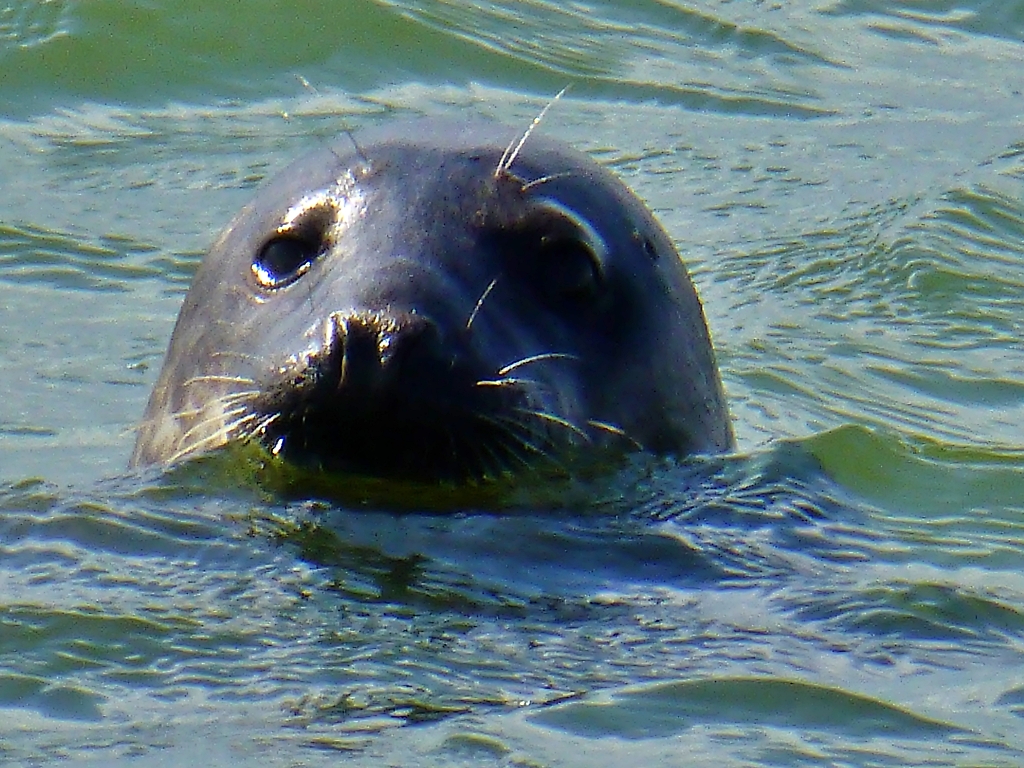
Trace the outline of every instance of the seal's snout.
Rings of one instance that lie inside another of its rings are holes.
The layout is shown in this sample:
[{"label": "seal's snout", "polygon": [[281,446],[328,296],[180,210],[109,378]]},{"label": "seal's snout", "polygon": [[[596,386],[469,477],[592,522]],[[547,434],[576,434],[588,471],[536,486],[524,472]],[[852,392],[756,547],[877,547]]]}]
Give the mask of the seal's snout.
[{"label": "seal's snout", "polygon": [[452,368],[451,349],[446,349],[438,325],[429,318],[413,313],[390,314],[375,312],[354,312],[350,313],[333,313],[328,320],[328,338],[324,358],[324,367],[336,383],[336,390],[348,398],[388,397],[399,394],[399,390],[414,389],[419,385],[429,385],[431,379],[437,379]]},{"label": "seal's snout", "polygon": [[334,312],[324,320],[323,347],[273,370],[271,381],[261,381],[255,405],[262,427],[253,434],[273,453],[300,465],[360,475],[399,477],[414,479],[458,478],[485,474],[478,461],[482,445],[501,439],[500,415],[522,398],[522,393],[477,386],[483,376],[433,320],[419,313],[370,311]]}]

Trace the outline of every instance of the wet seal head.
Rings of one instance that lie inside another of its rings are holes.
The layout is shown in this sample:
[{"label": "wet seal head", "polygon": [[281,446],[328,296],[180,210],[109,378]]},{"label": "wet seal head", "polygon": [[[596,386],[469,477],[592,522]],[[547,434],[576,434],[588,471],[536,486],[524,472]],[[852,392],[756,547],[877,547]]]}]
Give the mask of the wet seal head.
[{"label": "wet seal head", "polygon": [[733,439],[702,306],[672,242],[642,203],[617,179],[586,156],[551,140],[491,123],[459,124],[426,120],[339,140],[293,164],[260,190],[215,242],[196,274],[177,321],[166,358],[138,432],[132,465],[168,464],[238,442],[257,447],[267,459],[326,473],[416,481],[479,482],[534,470],[560,472],[584,459],[639,451],[679,455],[727,450]]}]

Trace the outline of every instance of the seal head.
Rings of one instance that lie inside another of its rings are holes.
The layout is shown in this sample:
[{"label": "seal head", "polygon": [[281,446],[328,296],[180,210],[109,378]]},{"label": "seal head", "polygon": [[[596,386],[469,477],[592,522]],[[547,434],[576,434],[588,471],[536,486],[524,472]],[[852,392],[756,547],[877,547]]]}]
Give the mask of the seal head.
[{"label": "seal head", "polygon": [[733,440],[707,326],[693,285],[671,241],[643,204],[613,175],[561,143],[533,136],[516,146],[520,134],[501,125],[422,121],[338,141],[298,161],[262,188],[211,247],[188,292],[139,432],[132,464],[172,463],[238,441],[253,443],[289,463],[326,472],[421,481],[478,480],[513,474],[522,468],[563,468],[571,457],[644,450],[663,455],[723,451]]}]

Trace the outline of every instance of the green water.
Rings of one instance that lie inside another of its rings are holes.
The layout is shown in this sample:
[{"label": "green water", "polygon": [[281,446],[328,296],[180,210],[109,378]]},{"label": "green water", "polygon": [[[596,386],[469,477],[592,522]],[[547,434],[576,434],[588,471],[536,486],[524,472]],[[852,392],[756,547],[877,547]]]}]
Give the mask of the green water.
[{"label": "green water", "polygon": [[[1024,765],[1024,141],[1024,4],[1017,2],[721,2],[465,3],[427,2],[172,3],[39,1],[0,4],[0,717],[0,762],[6,765],[338,765]],[[401,515],[265,497],[251,487],[231,488],[204,464],[165,477],[125,475],[134,423],[141,414],[190,276],[208,243],[268,174],[342,130],[415,115],[486,116],[525,126],[564,85],[572,86],[540,127],[609,165],[654,208],[694,273],[713,333],[739,441],[736,456],[678,467],[641,465],[610,481],[592,508],[553,513]]]}]

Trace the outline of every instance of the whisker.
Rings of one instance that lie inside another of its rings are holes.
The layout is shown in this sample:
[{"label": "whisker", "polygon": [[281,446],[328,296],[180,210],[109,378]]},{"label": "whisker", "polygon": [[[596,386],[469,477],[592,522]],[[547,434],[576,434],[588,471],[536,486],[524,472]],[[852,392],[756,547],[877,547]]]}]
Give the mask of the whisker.
[{"label": "whisker", "polygon": [[244,351],[234,350],[217,350],[210,353],[211,359],[224,358],[234,358],[246,362],[254,361],[258,360],[257,356]]},{"label": "whisker", "polygon": [[[487,447],[494,455],[497,461],[501,462],[502,456],[514,460],[528,470],[531,466],[530,462],[525,457],[521,456],[504,440],[500,441],[496,439],[495,443],[498,448],[502,449],[502,455],[500,456],[488,446]],[[517,438],[511,435],[506,435],[507,439],[521,445],[521,441]],[[504,471],[511,472],[511,468],[507,467],[507,463]]]},{"label": "whisker", "polygon": [[484,302],[494,288],[497,283],[499,278],[495,277],[487,286],[478,300],[468,319],[465,327],[467,331],[471,330],[472,325],[476,318]]},{"label": "whisker", "polygon": [[645,450],[644,446],[639,442],[630,436],[621,428],[610,423],[594,420],[588,420],[586,424],[597,429],[605,431],[629,441],[636,449],[641,451]]},{"label": "whisker", "polygon": [[208,413],[215,408],[219,408],[214,415],[206,417],[204,419],[221,417],[226,412],[237,413],[239,408],[247,406],[260,394],[253,389],[240,392],[228,393],[206,403],[193,408],[180,410],[173,413],[172,417],[177,419],[198,417]]},{"label": "whisker", "polygon": [[529,470],[536,468],[536,462],[531,462],[526,456],[522,455],[522,451],[531,452],[543,459],[553,463],[552,457],[540,448],[510,433],[503,432],[500,436],[496,437],[487,447],[489,452],[499,464],[501,475],[507,477],[513,475],[517,466],[522,469]]},{"label": "whisker", "polygon": [[473,467],[475,476],[482,480],[496,477],[502,474],[502,463],[486,443],[474,445],[470,442],[466,444],[467,450],[454,456],[457,464],[462,456],[466,457],[465,467]]},{"label": "whisker", "polygon": [[536,436],[535,432],[526,423],[507,417],[488,418],[478,414],[478,418],[499,428],[505,440],[498,444],[509,457],[517,461],[524,467],[529,469],[535,465],[517,451],[515,446],[538,457],[560,472],[568,475],[568,468],[540,443],[534,441],[523,435],[517,434],[515,430],[524,430],[528,436]]},{"label": "whisker", "polygon": [[221,405],[227,407],[238,404],[251,404],[260,393],[255,390],[240,391],[242,392],[230,393],[222,396],[216,401]]},{"label": "whisker", "polygon": [[[543,444],[539,444],[522,436],[509,432],[505,432],[507,437],[513,445],[517,445],[524,450],[537,456],[552,467],[563,473],[568,474],[568,467],[559,460],[555,454],[545,448]],[[518,455],[510,444],[505,446],[510,455],[516,458],[528,468],[534,466],[524,457]]]},{"label": "whisker", "polygon": [[[547,456],[547,452],[526,437],[542,437],[525,422],[506,416],[497,416],[481,414],[476,414],[477,419],[500,430],[500,434],[514,441],[524,448],[543,456]],[[525,432],[526,436],[518,434],[516,430]]]},{"label": "whisker", "polygon": [[485,479],[501,477],[507,473],[508,469],[502,458],[492,447],[488,442],[476,445],[477,463],[479,464],[481,472],[481,477]]},{"label": "whisker", "polygon": [[475,383],[476,386],[487,387],[494,387],[498,388],[511,387],[535,386],[540,387],[541,383],[535,380],[515,377],[508,377],[494,380],[480,380]]},{"label": "whisker", "polygon": [[[255,391],[245,391],[225,394],[211,401],[192,408],[182,409],[171,413],[170,417],[174,419],[181,419],[197,417],[209,413],[214,406],[228,407],[253,399],[259,394]],[[213,418],[220,417],[224,411],[220,410],[213,416],[206,418]]]},{"label": "whisker", "polygon": [[251,386],[255,385],[255,381],[251,378],[247,377],[223,375],[205,374],[192,377],[182,382],[182,386],[191,386],[200,383],[230,383],[247,385]]},{"label": "whisker", "polygon": [[297,73],[294,76],[302,86],[313,94],[318,97],[322,94],[303,76]]},{"label": "whisker", "polygon": [[524,420],[515,418],[508,414],[504,414],[476,412],[472,414],[473,418],[491,426],[498,428],[503,434],[508,433],[510,434],[509,429],[514,429],[525,430],[532,434],[530,427]]},{"label": "whisker", "polygon": [[531,189],[552,181],[573,176],[575,173],[567,171],[543,176],[526,183],[522,187],[522,191],[525,192]]},{"label": "whisker", "polygon": [[515,412],[540,419],[560,426],[579,436],[588,443],[591,441],[590,436],[583,430],[571,422],[555,414],[545,411],[523,408],[513,408]]},{"label": "whisker", "polygon": [[171,414],[171,418],[176,419],[190,418],[200,416],[208,410],[207,405],[201,405],[193,408],[183,409],[176,411]]},{"label": "whisker", "polygon": [[[272,414],[266,415],[254,422],[247,420],[244,424],[240,422],[237,426],[245,428],[238,436],[239,440],[260,442],[261,435],[266,436],[267,429],[282,416],[281,412],[277,412]],[[269,446],[268,449],[272,455],[277,456],[284,444],[285,436],[280,436],[273,446]],[[252,417],[256,417],[255,413]]]},{"label": "whisker", "polygon": [[580,359],[577,355],[566,353],[543,353],[523,358],[507,365],[497,371],[498,376],[504,376],[516,369],[525,365],[548,360],[561,359],[577,361]]},{"label": "whisker", "polygon": [[281,413],[277,412],[266,416],[256,422],[241,435],[240,438],[245,440],[258,439],[258,435],[265,434],[268,427],[281,417]]},{"label": "whisker", "polygon": [[[219,411],[205,419],[193,425],[182,434],[181,440],[188,440],[197,432],[213,423],[223,420],[224,424],[234,426],[247,420],[257,418],[257,415],[249,412],[247,408],[241,407],[225,411]],[[234,416],[241,416],[243,418],[235,421]]]},{"label": "whisker", "polygon": [[257,425],[256,429],[263,432],[283,415],[279,412],[277,412],[268,416]]},{"label": "whisker", "polygon": [[534,130],[541,122],[550,108],[565,94],[569,87],[568,85],[559,91],[555,96],[541,111],[533,120],[517,143],[513,140],[505,149],[495,171],[495,178],[500,178],[502,174],[509,172],[518,155]]},{"label": "whisker", "polygon": [[[185,445],[167,459],[167,463],[173,463],[186,456],[210,447],[215,447],[226,443],[234,430],[247,420],[255,418],[255,414],[250,414],[242,419],[226,423],[212,433],[199,440]],[[199,427],[210,423],[215,420],[211,419],[194,426],[189,432],[190,433]]]}]

